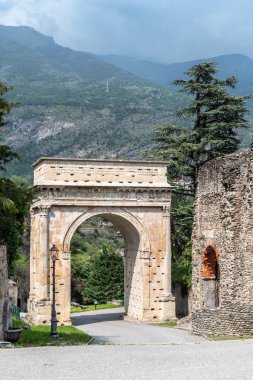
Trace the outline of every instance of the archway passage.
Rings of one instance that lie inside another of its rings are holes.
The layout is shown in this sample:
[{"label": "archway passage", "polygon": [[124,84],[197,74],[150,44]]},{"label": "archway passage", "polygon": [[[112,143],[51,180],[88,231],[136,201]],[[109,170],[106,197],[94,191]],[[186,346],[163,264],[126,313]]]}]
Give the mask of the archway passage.
[{"label": "archway passage", "polygon": [[59,259],[56,264],[56,299],[57,319],[62,324],[70,324],[70,242],[75,231],[83,222],[94,216],[99,216],[113,223],[123,235],[125,242],[125,284],[128,289],[125,293],[128,317],[144,321],[165,320],[173,319],[175,315],[175,307],[174,298],[171,293],[171,269],[170,224],[169,215],[171,195],[171,187],[167,184],[166,163],[137,161],[107,161],[48,158],[41,159],[34,165],[36,198],[33,203],[31,211],[31,272],[29,307],[29,317],[35,323],[50,323],[51,298],[51,265],[49,255],[49,248],[55,243],[59,250]]},{"label": "archway passage", "polygon": [[[138,258],[138,252],[140,244],[140,237],[138,231],[126,220],[122,216],[102,213],[92,218],[86,219],[86,223],[82,222],[78,229],[89,234],[93,233],[93,237],[89,239],[86,235],[86,243],[91,244],[88,247],[90,251],[90,256],[95,255],[99,256],[103,250],[115,249],[116,246],[123,257],[124,265],[123,264],[124,272],[122,275],[122,288],[117,291],[107,288],[110,281],[109,276],[112,276],[112,270],[116,271],[118,268],[112,268],[108,262],[108,268],[104,267],[102,273],[93,274],[96,278],[97,285],[94,290],[89,287],[89,278],[86,277],[86,283],[83,281],[83,302],[90,302],[94,299],[105,302],[114,299],[120,299],[119,294],[125,307],[126,313],[130,312],[133,317],[138,318],[140,311],[142,308],[140,294],[142,294],[141,270]],[[110,238],[105,239],[105,234],[100,232],[98,226],[99,220],[105,230],[105,223],[110,225]],[[76,231],[71,240],[71,264],[73,264],[73,238],[77,236]],[[96,230],[94,238],[94,231],[87,222],[95,220]],[[117,245],[113,247],[110,241],[114,232],[114,242],[117,241]],[[118,283],[117,285],[121,287],[121,284],[116,272],[113,277],[117,277]],[[89,264],[87,264],[87,272],[89,269]],[[100,289],[103,284],[105,289]],[[108,298],[107,292],[112,297]],[[122,238],[120,240],[117,231]],[[106,273],[107,269],[110,273]],[[84,288],[87,287],[88,291]]]},{"label": "archway passage", "polygon": [[115,307],[124,305],[124,277],[125,245],[123,236],[117,228],[109,221],[100,217],[93,217],[81,224],[75,232],[71,240],[71,304],[74,310],[82,310],[82,306],[77,305],[92,305],[92,308],[102,308],[104,303],[107,305],[113,303]]}]

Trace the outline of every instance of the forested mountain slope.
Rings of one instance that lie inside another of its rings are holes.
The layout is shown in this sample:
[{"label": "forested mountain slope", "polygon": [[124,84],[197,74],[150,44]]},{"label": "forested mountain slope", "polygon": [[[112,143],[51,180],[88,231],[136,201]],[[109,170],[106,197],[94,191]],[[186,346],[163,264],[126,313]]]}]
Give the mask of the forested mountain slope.
[{"label": "forested mountain slope", "polygon": [[[8,94],[9,99],[17,102],[10,115],[9,126],[0,134],[0,142],[10,145],[21,155],[21,161],[10,164],[7,174],[18,174],[31,179],[31,164],[41,156],[50,156],[100,158],[142,158],[142,151],[152,147],[152,133],[156,124],[177,123],[190,125],[189,121],[177,120],[173,113],[187,103],[187,98],[170,87],[165,85],[173,79],[182,77],[182,73],[191,66],[193,62],[171,65],[168,77],[167,65],[147,63],[152,75],[141,65],[137,71],[112,59],[106,63],[107,58],[84,52],[77,52],[56,44],[52,39],[28,27],[12,27],[0,26],[0,80],[14,87]],[[234,55],[234,61],[224,56],[223,60],[229,63],[230,70],[222,72],[222,76],[235,75],[242,79],[242,72],[244,81],[239,82],[238,93],[251,95],[253,87],[253,69],[247,57]],[[247,135],[244,140],[248,143],[252,140]]]},{"label": "forested mountain slope", "polygon": [[31,178],[31,165],[39,156],[59,156],[113,158],[140,158],[142,150],[151,144],[151,134],[155,125],[175,120],[172,114],[185,100],[181,95],[176,95],[169,91],[135,76],[104,61],[92,54],[78,52],[56,45],[52,39],[41,34],[30,28],[24,27],[6,27],[0,26],[0,80],[13,86],[13,90],[9,92],[9,99],[19,103],[11,112],[9,127],[1,135],[1,142],[11,145],[22,157],[21,161],[9,166],[8,174],[15,174],[24,175]]}]

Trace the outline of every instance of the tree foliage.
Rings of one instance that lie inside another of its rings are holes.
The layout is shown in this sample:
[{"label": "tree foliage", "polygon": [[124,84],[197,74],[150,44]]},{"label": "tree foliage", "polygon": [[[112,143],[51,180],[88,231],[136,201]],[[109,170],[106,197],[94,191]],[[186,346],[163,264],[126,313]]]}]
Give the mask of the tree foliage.
[{"label": "tree foliage", "polygon": [[[71,241],[71,273],[72,297],[75,301],[88,303],[93,302],[94,298],[99,297],[90,294],[90,279],[92,277],[91,272],[95,270],[93,264],[96,256],[100,256],[101,252],[105,249],[109,249],[110,253],[118,255],[123,250],[124,244],[123,238],[119,232],[110,222],[98,217],[93,217],[84,222],[76,231]],[[121,284],[124,280],[124,275],[122,272]],[[89,294],[87,294],[86,288],[88,289]],[[107,267],[103,270],[107,271]]]},{"label": "tree foliage", "polygon": [[119,254],[114,251],[113,247],[109,244],[104,244],[101,251],[95,254],[91,258],[89,272],[87,282],[87,286],[84,292],[84,296],[86,300],[91,301],[96,298],[100,302],[105,302],[110,301],[114,299],[123,299],[124,295],[124,269],[123,258]]},{"label": "tree foliage", "polygon": [[[31,193],[28,187],[28,183],[24,180],[17,177],[10,178],[0,177],[0,244],[7,244],[9,258],[13,258],[17,251],[18,246],[21,244],[22,240],[24,220],[28,210],[28,205],[31,198]],[[7,125],[6,116],[10,111],[13,104],[4,98],[3,96],[10,88],[0,81],[0,133]],[[19,157],[8,145],[0,145],[0,170],[5,170],[4,165],[13,159]]]},{"label": "tree foliage", "polygon": [[29,209],[29,203],[31,199],[31,192],[26,181],[21,179],[21,180],[16,177],[10,179],[2,177],[0,180],[0,244],[5,244],[7,247],[8,257],[12,260],[17,253],[18,247],[22,244],[24,225],[24,221]]},{"label": "tree foliage", "polygon": [[[249,96],[235,96],[228,93],[227,88],[233,89],[238,81],[233,76],[223,80],[216,78],[215,75],[218,71],[214,62],[206,62],[191,67],[186,73],[188,78],[174,81],[175,85],[182,87],[180,91],[190,96],[191,100],[189,105],[177,112],[177,116],[187,118],[192,121],[192,128],[188,130],[180,126],[171,124],[158,127],[155,132],[155,139],[157,146],[153,154],[164,159],[168,162],[168,178],[182,190],[182,183],[187,183],[187,187],[183,186],[187,191],[195,195],[199,168],[206,162],[214,158],[233,152],[238,149],[240,141],[237,133],[239,129],[244,129],[248,127],[246,101]],[[172,232],[172,274],[173,282],[182,282],[190,286],[191,280],[191,239],[193,208],[193,199],[176,191],[172,198],[172,222],[171,226]]]},{"label": "tree foliage", "polygon": [[192,232],[193,210],[193,198],[188,196],[182,195],[174,194],[172,195],[171,214],[171,229],[172,251],[172,277],[173,283],[180,282],[186,284],[189,288],[191,285],[191,236]]},{"label": "tree foliage", "polygon": [[158,145],[155,154],[168,161],[168,171],[171,177],[175,180],[184,177],[188,177],[191,181],[194,193],[197,185],[197,177],[200,166],[211,159],[233,152],[238,149],[240,141],[237,134],[238,129],[246,128],[248,124],[246,117],[247,112],[246,103],[248,96],[236,96],[228,93],[227,88],[233,89],[236,86],[237,80],[233,75],[224,80],[216,78],[215,75],[218,71],[214,62],[207,62],[192,66],[186,73],[189,79],[182,79],[174,81],[175,85],[182,87],[181,91],[191,96],[191,101],[188,107],[184,108],[177,113],[177,115],[192,119],[192,128],[189,130],[180,126],[172,125],[167,125],[156,128],[155,139]]}]

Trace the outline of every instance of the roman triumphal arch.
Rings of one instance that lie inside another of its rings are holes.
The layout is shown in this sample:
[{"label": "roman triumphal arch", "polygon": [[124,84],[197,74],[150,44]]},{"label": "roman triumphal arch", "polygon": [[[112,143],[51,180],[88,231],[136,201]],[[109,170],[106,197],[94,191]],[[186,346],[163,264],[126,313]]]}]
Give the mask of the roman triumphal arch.
[{"label": "roman triumphal arch", "polygon": [[34,324],[50,323],[51,313],[51,264],[49,254],[50,247],[55,243],[59,251],[59,258],[56,263],[56,299],[57,319],[60,324],[70,324],[70,302],[71,293],[70,278],[71,261],[70,242],[74,232],[81,223],[93,216],[100,216],[112,222],[121,232],[125,241],[125,305],[127,316],[141,321],[168,320],[175,318],[175,303],[171,291],[170,211],[171,187],[167,182],[166,173],[166,164],[159,162],[108,160],[97,160],[46,158],[41,158],[34,165],[34,190],[36,195],[31,208],[31,244],[30,267],[30,293],[28,305],[29,318]]}]

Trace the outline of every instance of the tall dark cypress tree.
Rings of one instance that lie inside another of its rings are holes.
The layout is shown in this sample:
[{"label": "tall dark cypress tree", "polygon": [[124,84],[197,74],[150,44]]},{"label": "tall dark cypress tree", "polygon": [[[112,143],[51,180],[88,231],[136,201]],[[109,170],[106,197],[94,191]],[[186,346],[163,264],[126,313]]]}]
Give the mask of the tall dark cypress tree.
[{"label": "tall dark cypress tree", "polygon": [[191,130],[181,127],[173,125],[162,126],[157,128],[155,136],[155,140],[158,144],[156,154],[169,162],[168,171],[172,179],[186,177],[191,178],[193,193],[195,193],[197,182],[197,177],[198,171],[201,165],[211,159],[233,152],[238,149],[240,141],[237,134],[238,128],[246,128],[248,124],[246,119],[247,109],[245,103],[249,96],[235,96],[228,93],[227,88],[234,88],[238,80],[233,76],[223,80],[216,78],[215,75],[218,71],[214,62],[206,62],[195,65],[186,72],[189,78],[173,81],[174,84],[182,87],[181,91],[191,96],[192,100],[189,106],[179,111],[177,115],[192,118],[193,124]]}]

